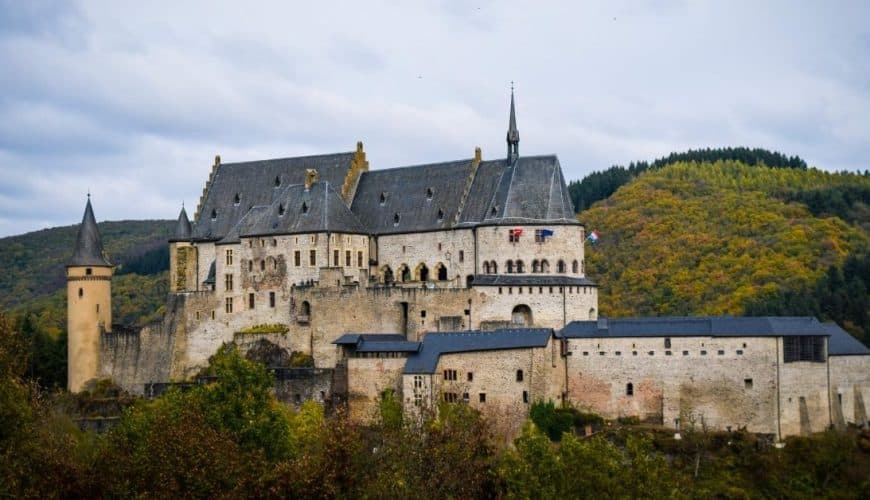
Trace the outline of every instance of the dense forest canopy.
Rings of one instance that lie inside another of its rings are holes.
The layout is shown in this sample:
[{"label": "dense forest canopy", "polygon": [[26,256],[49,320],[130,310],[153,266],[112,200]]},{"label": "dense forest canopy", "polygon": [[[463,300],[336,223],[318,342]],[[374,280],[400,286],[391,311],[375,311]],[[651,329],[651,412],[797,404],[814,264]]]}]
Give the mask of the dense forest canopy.
[{"label": "dense forest canopy", "polygon": [[830,173],[812,169],[753,166],[730,160],[711,163],[681,162],[646,172],[621,188],[614,195],[579,215],[590,231],[596,229],[603,235],[598,244],[587,248],[587,273],[600,284],[600,313],[610,316],[732,314],[778,314],[811,315],[836,321],[867,343],[870,236],[865,229],[870,176],[844,173]]},{"label": "dense forest canopy", "polygon": [[570,195],[576,211],[580,212],[590,207],[596,202],[607,198],[619,188],[641,173],[679,162],[690,162],[709,163],[720,161],[733,160],[749,166],[762,165],[773,168],[807,169],[807,163],[797,156],[789,157],[781,153],[758,148],[734,147],[726,148],[709,148],[669,154],[650,163],[646,161],[631,162],[628,167],[615,165],[603,171],[595,171],[579,181],[572,181],[568,186]]}]

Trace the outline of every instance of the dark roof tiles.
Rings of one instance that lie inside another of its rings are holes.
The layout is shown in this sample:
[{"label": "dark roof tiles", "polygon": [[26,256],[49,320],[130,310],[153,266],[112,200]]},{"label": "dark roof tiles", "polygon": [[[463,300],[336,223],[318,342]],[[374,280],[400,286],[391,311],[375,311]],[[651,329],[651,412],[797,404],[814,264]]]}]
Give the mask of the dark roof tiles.
[{"label": "dark roof tiles", "polygon": [[183,206],[179,215],[171,241],[188,241],[191,239],[192,231],[192,227],[184,207]]},{"label": "dark roof tiles", "polygon": [[105,257],[100,233],[97,225],[89,198],[88,197],[82,221],[78,231],[75,249],[71,258],[67,265],[68,267],[79,266],[109,267],[113,266]]},{"label": "dark roof tiles", "polygon": [[570,322],[559,334],[568,338],[647,337],[685,336],[734,337],[761,337],[831,335],[822,324],[812,317],[737,317],[722,316],[718,317],[660,317],[638,318],[602,318],[598,320]]},{"label": "dark roof tiles", "polygon": [[492,331],[470,331],[446,333],[429,333],[425,335],[420,351],[408,357],[403,372],[407,374],[431,374],[436,370],[441,354],[517,349],[536,348],[545,347],[553,334],[552,329],[531,328],[529,329],[503,329]]},{"label": "dark roof tiles", "polygon": [[850,334],[834,323],[824,323],[823,326],[830,335],[829,339],[828,350],[829,354],[833,356],[858,355],[870,355],[870,349]]}]

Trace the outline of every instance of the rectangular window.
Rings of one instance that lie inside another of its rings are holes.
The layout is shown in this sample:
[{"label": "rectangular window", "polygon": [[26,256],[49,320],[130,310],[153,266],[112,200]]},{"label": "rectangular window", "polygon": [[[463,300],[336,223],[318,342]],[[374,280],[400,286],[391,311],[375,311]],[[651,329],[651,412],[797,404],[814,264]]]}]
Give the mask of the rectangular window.
[{"label": "rectangular window", "polygon": [[212,310],[211,313],[211,319],[214,320],[215,318],[215,310]]},{"label": "rectangular window", "polygon": [[248,305],[249,309],[254,309],[255,307],[255,294],[253,293],[249,293],[248,298]]},{"label": "rectangular window", "polygon": [[457,393],[448,392],[443,394],[444,401],[448,403],[453,403],[457,402],[458,398],[458,397]]},{"label": "rectangular window", "polygon": [[228,265],[228,266],[233,264],[233,251],[232,249],[228,249],[227,251],[226,249],[226,265]]},{"label": "rectangular window", "polygon": [[467,381],[469,382],[473,381],[473,372],[467,372]]},{"label": "rectangular window", "polygon": [[519,229],[513,229],[509,230],[509,242],[515,243],[520,241],[520,238],[523,232],[523,230],[518,228]]},{"label": "rectangular window", "polygon": [[523,370],[517,370],[516,373],[516,381],[518,382],[522,382],[524,379],[524,375]]},{"label": "rectangular window", "polygon": [[357,267],[362,268],[364,267],[363,262],[363,253],[362,251],[358,251],[357,254]]},{"label": "rectangular window", "polygon": [[339,265],[339,252],[338,250],[334,250],[333,253],[333,265],[334,267],[338,267]]},{"label": "rectangular window", "polygon": [[466,403],[470,402],[469,401],[469,393],[465,392],[467,393],[463,393],[463,401]]},{"label": "rectangular window", "polygon": [[351,265],[351,252],[350,250],[346,250],[345,253],[345,265],[346,267],[350,267]]},{"label": "rectangular window", "polygon": [[671,339],[669,338],[665,338],[664,341],[664,345],[665,349],[670,349],[671,347]]},{"label": "rectangular window", "polygon": [[229,314],[233,312],[233,298],[228,296],[225,300],[225,311],[228,315]]},{"label": "rectangular window", "polygon": [[783,338],[784,350],[784,362],[808,361],[815,362],[823,362],[825,358],[824,349],[824,337],[816,336],[792,336]]},{"label": "rectangular window", "polygon": [[309,257],[309,265],[311,266],[315,266],[316,264],[316,250],[310,250]]},{"label": "rectangular window", "polygon": [[270,308],[274,308],[276,304],[275,293],[276,292],[269,292],[269,302]]},{"label": "rectangular window", "polygon": [[419,375],[415,375],[414,378],[414,389],[418,389],[422,388],[423,384],[423,377]]},{"label": "rectangular window", "polygon": [[486,393],[479,393],[479,402],[481,403],[485,403],[486,401]]},{"label": "rectangular window", "polygon": [[464,262],[464,250],[460,250],[459,253],[459,261],[460,263]]},{"label": "rectangular window", "polygon": [[449,370],[444,370],[444,380],[447,381],[456,381],[457,379],[457,371],[448,369]]},{"label": "rectangular window", "polygon": [[528,393],[528,391],[523,391],[522,395],[523,403],[528,404],[529,400]]},{"label": "rectangular window", "polygon": [[226,274],[225,277],[225,290],[228,291],[232,291],[233,289],[233,275],[231,274]]},{"label": "rectangular window", "polygon": [[301,253],[299,250],[295,250],[297,251],[294,251],[294,263],[296,267],[300,267],[301,265]]},{"label": "rectangular window", "polygon": [[419,407],[423,406],[422,405],[422,395],[416,394],[415,393],[414,400],[414,406]]},{"label": "rectangular window", "polygon": [[753,387],[753,379],[749,378],[745,378],[747,379],[744,379],[744,388],[747,389],[752,389]]}]

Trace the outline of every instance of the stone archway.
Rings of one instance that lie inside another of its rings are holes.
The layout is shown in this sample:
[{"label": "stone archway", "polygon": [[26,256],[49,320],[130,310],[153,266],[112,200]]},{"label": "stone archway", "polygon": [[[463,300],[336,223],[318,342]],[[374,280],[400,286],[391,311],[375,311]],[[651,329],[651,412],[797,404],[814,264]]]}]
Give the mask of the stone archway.
[{"label": "stone archway", "polygon": [[438,281],[445,281],[448,279],[447,270],[446,266],[440,262],[436,266],[436,275]]},{"label": "stone archway", "polygon": [[420,263],[415,270],[415,277],[417,281],[425,282],[429,280],[429,270],[425,263]]},{"label": "stone archway", "polygon": [[511,325],[517,327],[531,327],[533,324],[533,317],[531,309],[528,305],[521,304],[514,307],[511,314]]}]

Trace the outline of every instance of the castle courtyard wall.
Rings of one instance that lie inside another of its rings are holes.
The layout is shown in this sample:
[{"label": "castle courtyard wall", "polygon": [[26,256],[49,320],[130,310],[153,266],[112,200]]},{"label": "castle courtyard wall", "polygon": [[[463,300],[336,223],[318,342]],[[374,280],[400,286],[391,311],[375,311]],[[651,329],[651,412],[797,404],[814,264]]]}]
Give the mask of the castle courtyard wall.
[{"label": "castle courtyard wall", "polygon": [[829,356],[831,388],[832,415],[835,425],[840,426],[851,424],[866,427],[868,423],[867,405],[870,401],[870,355]]}]

